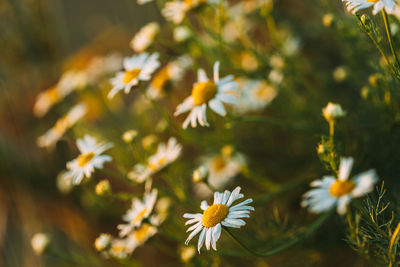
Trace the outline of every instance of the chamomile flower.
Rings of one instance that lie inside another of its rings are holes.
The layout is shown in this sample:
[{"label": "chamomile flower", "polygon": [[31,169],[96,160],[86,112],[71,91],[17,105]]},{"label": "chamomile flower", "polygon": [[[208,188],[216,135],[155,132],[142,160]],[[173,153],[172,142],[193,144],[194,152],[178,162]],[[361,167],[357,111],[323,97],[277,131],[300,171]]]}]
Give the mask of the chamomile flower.
[{"label": "chamomile flower", "polygon": [[131,252],[129,253],[131,253],[138,247],[143,245],[150,237],[154,236],[157,232],[157,228],[150,224],[146,223],[144,223],[139,227],[129,234],[130,235],[126,238],[127,242],[127,246]]},{"label": "chamomile flower", "polygon": [[375,170],[369,170],[357,175],[350,180],[349,177],[353,163],[353,158],[342,158],[339,168],[338,178],[331,176],[325,176],[320,180],[316,180],[311,183],[311,186],[316,188],[307,192],[303,197],[304,198],[301,204],[304,207],[308,207],[311,212],[320,213],[329,210],[337,205],[337,212],[341,215],[346,213],[348,204],[350,203],[351,199],[360,197],[371,192],[378,179]]},{"label": "chamomile flower", "polygon": [[171,81],[171,82],[175,82],[181,79],[183,75],[185,70],[191,65],[192,61],[188,56],[184,55],[185,56],[181,56],[175,60],[170,62],[157,73],[152,80],[147,91],[149,97],[153,99],[159,99],[165,95],[165,88],[167,83]]},{"label": "chamomile flower", "polygon": [[148,158],[147,164],[136,164],[133,169],[128,175],[129,178],[139,183],[141,183],[150,178],[150,176],[154,174],[162,169],[174,161],[178,158],[181,152],[182,148],[181,144],[179,144],[175,138],[171,137],[167,144],[161,143],[158,145],[157,152]]},{"label": "chamomile flower", "polygon": [[65,132],[69,129],[83,117],[87,112],[87,106],[82,103],[76,105],[70,109],[68,113],[59,119],[57,121],[53,127],[51,128],[44,134],[37,139],[37,145],[40,147],[44,147],[48,148],[54,146],[59,139],[63,136]]},{"label": "chamomile flower", "polygon": [[131,41],[130,46],[135,52],[139,53],[145,51],[153,42],[155,37],[158,33],[160,29],[160,27],[157,22],[151,22],[142,27],[135,35]]},{"label": "chamomile flower", "polygon": [[251,112],[260,111],[270,104],[272,100],[277,96],[277,90],[272,86],[264,81],[258,80],[254,80],[242,79],[237,81],[241,89],[239,92],[238,102],[235,106],[235,111],[241,114],[245,114]]},{"label": "chamomile flower", "polygon": [[242,154],[235,152],[233,146],[227,145],[222,148],[220,153],[207,158],[204,164],[208,171],[208,183],[214,188],[219,189],[223,189],[235,176],[239,174],[242,168],[245,163],[245,160]]},{"label": "chamomile flower", "polygon": [[237,83],[233,79],[233,75],[226,76],[220,79],[219,76],[219,62],[214,63],[213,80],[210,80],[203,69],[198,70],[198,81],[193,85],[192,94],[188,97],[179,105],[178,105],[174,114],[176,116],[189,111],[191,111],[183,124],[183,128],[187,128],[190,122],[191,127],[197,127],[197,120],[201,126],[209,126],[206,115],[206,110],[208,106],[219,115],[224,116],[227,114],[223,103],[236,104],[236,99],[230,92],[238,89]]},{"label": "chamomile flower", "polygon": [[219,1],[217,0],[176,0],[168,2],[167,2],[164,8],[162,9],[162,13],[166,20],[171,21],[176,24],[180,24],[184,19],[188,11],[197,7],[205,3],[215,3]]},{"label": "chamomile flower", "polygon": [[98,143],[96,139],[88,135],[87,135],[82,138],[77,140],[77,146],[81,154],[75,159],[67,163],[67,171],[64,175],[65,179],[70,179],[73,184],[79,184],[84,177],[90,178],[95,169],[101,169],[104,163],[113,160],[110,156],[106,155],[102,155],[102,153],[112,147],[112,143]]},{"label": "chamomile flower", "polygon": [[360,10],[368,8],[373,6],[373,14],[375,15],[380,11],[383,9],[388,13],[393,13],[396,7],[396,4],[394,0],[342,0],[345,4],[348,11],[353,13],[353,14],[359,11]]},{"label": "chamomile flower", "polygon": [[113,87],[108,94],[108,98],[113,98],[117,92],[123,90],[127,93],[129,93],[132,87],[138,85],[140,81],[147,81],[151,79],[151,74],[161,65],[158,59],[159,55],[158,53],[154,53],[150,55],[146,52],[130,57],[123,59],[123,66],[125,70],[117,73],[115,77],[111,80]]},{"label": "chamomile flower", "polygon": [[215,250],[217,250],[216,243],[220,238],[222,226],[228,227],[239,228],[246,224],[242,218],[248,218],[250,217],[249,213],[255,209],[247,204],[252,203],[253,199],[248,199],[238,204],[231,206],[235,201],[244,197],[244,195],[240,193],[241,188],[238,186],[231,192],[226,189],[224,193],[215,192],[213,205],[209,206],[206,201],[202,201],[200,208],[205,212],[194,214],[187,213],[183,215],[184,218],[189,219],[184,225],[191,225],[186,232],[191,232],[185,243],[187,246],[189,242],[195,235],[199,234],[198,245],[197,247],[199,252],[204,243],[207,250],[210,250],[211,246]]},{"label": "chamomile flower", "polygon": [[127,235],[132,232],[134,228],[140,226],[143,220],[149,217],[153,210],[157,197],[157,190],[153,189],[150,193],[145,193],[142,201],[137,198],[132,199],[132,206],[123,217],[124,222],[125,220],[129,224],[121,224],[117,226],[120,231],[119,236],[123,237]]}]

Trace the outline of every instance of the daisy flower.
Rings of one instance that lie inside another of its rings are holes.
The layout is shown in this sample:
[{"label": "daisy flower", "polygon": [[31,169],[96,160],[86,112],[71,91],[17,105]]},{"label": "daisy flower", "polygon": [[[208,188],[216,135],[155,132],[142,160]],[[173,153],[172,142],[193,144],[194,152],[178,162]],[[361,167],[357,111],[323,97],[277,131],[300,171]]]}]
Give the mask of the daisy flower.
[{"label": "daisy flower", "polygon": [[180,24],[184,19],[186,15],[187,12],[205,3],[215,3],[219,1],[220,0],[185,0],[181,1],[179,0],[175,0],[173,1],[167,2],[165,6],[162,10],[162,15],[167,19],[165,20],[171,21],[176,24]]},{"label": "daisy flower", "polygon": [[206,108],[208,106],[219,115],[224,116],[227,114],[223,103],[236,104],[236,99],[230,92],[238,89],[237,83],[233,79],[233,75],[226,76],[220,79],[219,76],[219,62],[217,61],[214,65],[213,81],[209,80],[203,68],[198,71],[198,82],[193,85],[192,93],[191,96],[187,97],[182,104],[178,105],[174,114],[176,116],[189,111],[190,113],[183,124],[184,130],[190,123],[192,127],[197,127],[197,120],[201,126],[209,126],[206,116]]},{"label": "daisy flower", "polygon": [[130,43],[130,46],[134,51],[139,53],[145,51],[153,42],[155,37],[158,33],[160,29],[160,27],[157,22],[152,22],[147,24],[140,29],[138,33],[136,33]]},{"label": "daisy flower", "polygon": [[250,218],[249,213],[255,209],[251,206],[246,205],[253,201],[252,199],[248,199],[238,204],[231,206],[235,201],[244,197],[240,192],[241,188],[238,186],[231,192],[226,189],[224,193],[214,192],[214,203],[210,207],[205,200],[201,202],[201,209],[205,212],[194,214],[186,213],[182,217],[189,219],[184,225],[191,225],[186,232],[191,232],[185,243],[187,245],[192,238],[199,233],[198,246],[197,246],[199,253],[204,243],[208,251],[211,247],[215,250],[217,250],[216,245],[221,233],[222,226],[228,227],[239,228],[246,224],[242,218]]},{"label": "daisy flower", "polygon": [[113,98],[117,92],[123,90],[127,93],[129,93],[132,87],[138,85],[140,81],[147,81],[151,79],[151,74],[161,65],[158,59],[159,55],[158,53],[154,53],[150,55],[147,53],[141,53],[141,54],[126,58],[124,58],[123,62],[123,66],[125,70],[117,73],[115,77],[111,80],[113,87],[108,94],[108,98]]},{"label": "daisy flower", "polygon": [[153,99],[159,99],[165,95],[165,90],[166,84],[170,81],[175,82],[181,79],[184,74],[185,69],[186,69],[191,65],[192,61],[188,56],[184,55],[185,56],[181,56],[175,60],[170,62],[157,73],[152,80],[148,88],[147,92],[149,97]]},{"label": "daisy flower", "polygon": [[53,127],[51,128],[44,134],[37,139],[37,145],[40,147],[44,147],[48,148],[54,146],[59,139],[65,134],[65,132],[78,122],[87,112],[87,106],[82,103],[76,105],[72,107],[68,113],[59,119],[57,121]]},{"label": "daisy flower", "polygon": [[154,236],[157,232],[157,228],[147,223],[145,223],[131,233],[129,235],[126,239],[127,241],[127,247],[130,251],[131,254],[137,247],[138,247],[143,245],[150,237]]},{"label": "daisy flower", "polygon": [[35,116],[40,117],[44,116],[52,107],[54,105],[60,101],[68,95],[75,90],[83,89],[87,83],[87,74],[83,71],[69,70],[62,75],[59,80],[57,84],[46,90],[42,92],[38,95],[35,103],[33,108],[33,112]]},{"label": "daisy flower", "polygon": [[137,198],[132,199],[132,206],[123,217],[124,222],[125,220],[129,224],[121,224],[117,226],[120,231],[119,236],[123,237],[129,234],[136,227],[140,226],[143,220],[149,217],[153,210],[157,197],[157,191],[158,190],[154,189],[150,192],[144,194],[143,201]]},{"label": "daisy flower", "polygon": [[235,153],[234,149],[231,145],[227,145],[222,148],[220,153],[211,157],[207,158],[204,164],[208,171],[208,183],[214,188],[219,189],[223,189],[235,176],[239,174],[245,162],[244,156],[239,153]]},{"label": "daisy flower", "polygon": [[64,175],[65,179],[70,179],[73,184],[79,184],[84,177],[90,178],[95,168],[100,170],[105,162],[109,162],[113,159],[107,155],[102,155],[102,153],[112,147],[112,143],[98,143],[96,139],[88,135],[87,135],[82,138],[77,140],[76,144],[81,154],[75,159],[67,163],[67,171]]},{"label": "daisy flower", "polygon": [[348,11],[353,13],[354,14],[359,11],[359,10],[368,8],[373,6],[373,14],[375,15],[380,11],[383,9],[388,13],[393,13],[395,9],[396,5],[395,1],[393,0],[342,0],[345,4]]},{"label": "daisy flower", "polygon": [[311,212],[320,213],[329,210],[335,206],[337,206],[337,212],[341,215],[346,213],[348,204],[350,203],[351,199],[360,197],[372,191],[378,179],[375,170],[369,170],[357,175],[350,180],[349,177],[353,163],[353,158],[342,158],[339,168],[338,178],[330,176],[325,176],[320,180],[316,180],[311,183],[311,186],[316,188],[307,192],[303,197],[304,198],[301,204],[304,207],[308,207]]},{"label": "daisy flower", "polygon": [[128,173],[128,177],[133,180],[139,183],[143,183],[146,180],[150,178],[150,176],[156,173],[177,159],[181,152],[182,148],[181,144],[179,144],[175,138],[171,137],[166,145],[165,143],[159,143],[156,153],[148,158],[147,164],[137,164],[134,166],[132,171]]},{"label": "daisy flower", "polygon": [[239,93],[238,102],[235,106],[235,111],[241,114],[245,114],[251,112],[260,111],[270,104],[277,94],[277,90],[266,82],[265,81],[257,80],[240,79],[238,82],[240,88],[242,88]]}]

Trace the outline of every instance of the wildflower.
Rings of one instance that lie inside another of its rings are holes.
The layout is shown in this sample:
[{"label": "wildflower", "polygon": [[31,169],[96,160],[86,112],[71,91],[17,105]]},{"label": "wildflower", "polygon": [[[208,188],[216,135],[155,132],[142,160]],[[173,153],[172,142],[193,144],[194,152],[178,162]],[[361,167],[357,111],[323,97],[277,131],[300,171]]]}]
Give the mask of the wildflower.
[{"label": "wildflower", "polygon": [[90,178],[95,169],[101,169],[104,163],[113,160],[110,156],[106,155],[102,155],[102,153],[112,147],[112,143],[97,143],[96,139],[88,135],[83,137],[85,138],[78,139],[76,143],[79,150],[81,154],[75,159],[71,161],[66,164],[68,170],[65,174],[65,179],[71,179],[73,184],[79,184],[84,177]]},{"label": "wildflower", "polygon": [[129,93],[132,87],[138,85],[140,81],[147,81],[151,79],[151,74],[161,65],[158,59],[159,55],[158,53],[154,53],[150,55],[146,52],[130,57],[123,59],[123,66],[125,70],[117,73],[115,77],[111,80],[113,87],[109,93],[107,98],[113,98],[117,92],[123,90],[127,93]]},{"label": "wildflower", "polygon": [[50,110],[53,105],[57,103],[68,95],[75,90],[83,88],[87,82],[87,76],[85,72],[81,71],[71,70],[64,73],[61,77],[57,84],[39,94],[34,105],[33,110],[34,115],[38,117],[42,117]]},{"label": "wildflower", "polygon": [[198,82],[193,85],[192,94],[191,96],[186,98],[182,104],[178,105],[174,114],[175,116],[190,111],[190,113],[183,124],[183,128],[187,128],[190,122],[192,127],[197,127],[197,120],[201,126],[209,126],[206,116],[206,110],[207,106],[217,113],[222,116],[226,116],[226,111],[223,103],[235,104],[236,100],[234,96],[228,92],[232,90],[237,90],[237,83],[233,79],[232,74],[219,79],[219,62],[214,63],[214,80],[209,80],[204,70],[200,69],[198,72]]},{"label": "wildflower", "polygon": [[50,242],[50,239],[47,234],[41,233],[37,233],[32,237],[31,241],[31,245],[34,251],[37,255],[41,255],[45,250],[48,246]]},{"label": "wildflower", "polygon": [[155,22],[151,22],[142,27],[138,33],[133,37],[130,43],[130,47],[136,52],[139,53],[145,51],[153,42],[155,37],[158,33],[160,29],[160,26]]},{"label": "wildflower", "polygon": [[117,258],[122,259],[126,258],[127,256],[133,252],[133,250],[132,248],[128,246],[128,239],[113,239],[111,242],[110,248],[109,251],[110,255]]},{"label": "wildflower", "polygon": [[191,246],[187,246],[189,247],[181,247],[180,252],[180,257],[182,261],[182,262],[186,263],[190,262],[190,261],[195,255],[196,250],[195,247]]},{"label": "wildflower", "polygon": [[156,144],[157,140],[157,136],[153,134],[152,134],[145,136],[141,141],[142,145],[145,150],[149,150]]},{"label": "wildflower", "polygon": [[232,180],[235,176],[239,174],[244,164],[244,158],[240,153],[235,153],[233,147],[229,145],[222,147],[220,154],[215,155],[211,157],[207,158],[204,164],[208,170],[208,183],[214,188],[221,189]]},{"label": "wildflower", "polygon": [[106,179],[101,181],[96,185],[95,190],[96,194],[100,196],[106,195],[111,193],[111,188],[109,180]]},{"label": "wildflower", "polygon": [[181,79],[183,75],[185,70],[191,63],[191,59],[186,56],[181,56],[175,60],[170,62],[155,75],[149,87],[147,92],[149,96],[154,99],[160,98],[164,96],[164,88],[169,81],[175,82]]},{"label": "wildflower", "polygon": [[50,129],[44,134],[37,139],[37,143],[39,147],[47,147],[47,148],[52,146],[63,136],[66,131],[70,128],[85,115],[87,111],[87,106],[82,103],[76,105],[64,116],[59,119],[54,126]]},{"label": "wildflower", "polygon": [[153,189],[150,193],[145,193],[142,201],[137,198],[132,199],[132,206],[123,217],[124,222],[125,220],[129,224],[122,224],[118,225],[118,229],[120,230],[119,235],[121,238],[131,233],[134,228],[140,226],[142,223],[142,221],[148,218],[152,212],[157,198],[157,190]]},{"label": "wildflower", "polygon": [[174,27],[173,36],[174,40],[177,42],[183,42],[190,38],[191,34],[192,34],[189,28],[185,26],[179,26],[175,28]]},{"label": "wildflower", "polygon": [[150,237],[154,236],[157,232],[157,228],[147,223],[145,223],[131,233],[130,234],[127,238],[128,248],[132,251],[131,253],[138,247],[143,245]]},{"label": "wildflower", "polygon": [[325,119],[329,122],[333,122],[340,118],[345,116],[346,113],[339,104],[334,104],[336,103],[329,102],[325,108],[323,108],[323,115]]},{"label": "wildflower", "polygon": [[159,171],[177,159],[181,152],[182,147],[175,138],[171,137],[167,144],[161,143],[158,145],[157,152],[148,158],[147,165],[143,164],[136,164],[133,169],[128,175],[129,178],[139,183],[141,183],[150,178],[150,176]]},{"label": "wildflower", "polygon": [[124,132],[122,136],[122,138],[124,142],[129,144],[130,143],[135,139],[138,134],[139,133],[135,130],[129,130],[125,132]]},{"label": "wildflower", "polygon": [[203,166],[201,166],[194,170],[193,175],[193,181],[197,183],[202,181],[206,178],[208,174],[208,170],[207,167]]},{"label": "wildflower", "polygon": [[70,192],[74,186],[71,180],[71,179],[66,178],[65,173],[67,172],[64,170],[57,175],[56,182],[57,189],[63,194],[66,194]]},{"label": "wildflower", "polygon": [[350,203],[351,199],[360,197],[372,191],[378,179],[375,170],[369,170],[357,175],[350,180],[349,177],[353,163],[353,158],[342,158],[339,168],[338,178],[330,176],[325,176],[320,180],[316,180],[311,183],[311,186],[316,188],[307,192],[303,197],[304,198],[301,204],[304,207],[308,207],[311,212],[320,213],[329,210],[335,206],[337,206],[337,211],[341,216],[346,212],[348,204]]},{"label": "wildflower", "polygon": [[102,251],[106,249],[110,244],[112,239],[111,235],[109,234],[102,233],[99,237],[97,237],[94,243],[94,245],[97,251]]},{"label": "wildflower", "polygon": [[329,13],[325,14],[322,18],[322,22],[325,27],[331,27],[335,19],[334,15],[332,13]]},{"label": "wildflower", "polygon": [[347,77],[347,70],[345,66],[340,66],[336,68],[335,68],[333,72],[333,76],[335,81],[338,82],[343,82]]},{"label": "wildflower", "polygon": [[284,77],[281,71],[277,69],[274,69],[269,73],[268,78],[274,85],[278,85],[283,81]]},{"label": "wildflower", "polygon": [[206,201],[202,201],[200,207],[205,212],[194,214],[186,213],[182,217],[189,219],[184,225],[192,224],[187,231],[191,232],[185,243],[187,245],[194,236],[199,233],[198,245],[197,247],[199,252],[204,243],[208,251],[211,247],[215,250],[217,250],[216,245],[221,233],[221,225],[228,227],[239,228],[247,223],[240,218],[250,218],[249,213],[255,208],[247,205],[253,201],[252,199],[248,199],[238,204],[231,206],[235,201],[244,197],[240,192],[241,188],[238,186],[231,192],[226,189],[224,193],[214,192],[214,201],[213,205],[209,206]]},{"label": "wildflower", "polygon": [[244,114],[256,111],[260,111],[270,104],[277,94],[277,90],[265,81],[259,80],[240,79],[238,82],[240,88],[239,93],[238,101],[234,108],[236,112],[240,114]]},{"label": "wildflower", "polygon": [[373,14],[375,15],[380,11],[383,9],[388,13],[393,13],[395,9],[396,5],[395,1],[393,0],[342,0],[345,4],[348,11],[353,13],[354,14],[362,9],[365,9],[373,6]]}]

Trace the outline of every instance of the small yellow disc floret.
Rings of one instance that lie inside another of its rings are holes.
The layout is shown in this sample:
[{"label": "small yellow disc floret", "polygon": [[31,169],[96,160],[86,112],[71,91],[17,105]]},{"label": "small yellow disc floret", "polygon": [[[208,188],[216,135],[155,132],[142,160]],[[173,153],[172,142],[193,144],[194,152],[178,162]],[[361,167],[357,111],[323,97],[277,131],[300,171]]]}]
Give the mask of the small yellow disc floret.
[{"label": "small yellow disc floret", "polygon": [[202,222],[204,227],[209,228],[213,227],[224,220],[227,216],[229,212],[229,208],[225,205],[221,204],[213,204],[213,205],[209,207],[205,210],[203,215]]},{"label": "small yellow disc floret", "polygon": [[355,183],[352,181],[348,181],[336,180],[330,187],[329,192],[330,190],[330,194],[334,197],[340,197],[347,194],[351,193],[352,191],[355,187]]},{"label": "small yellow disc floret", "polygon": [[214,97],[217,93],[217,86],[214,82],[210,81],[205,81],[207,82],[199,82],[194,84],[192,91],[192,96],[194,103],[194,105],[199,106],[209,101],[214,98]]}]

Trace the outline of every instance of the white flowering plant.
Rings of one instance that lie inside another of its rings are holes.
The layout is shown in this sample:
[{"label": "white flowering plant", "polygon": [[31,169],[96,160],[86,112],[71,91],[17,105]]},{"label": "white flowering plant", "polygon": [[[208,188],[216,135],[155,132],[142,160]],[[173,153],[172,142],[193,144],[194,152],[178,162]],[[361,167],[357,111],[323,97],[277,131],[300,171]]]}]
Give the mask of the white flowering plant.
[{"label": "white flowering plant", "polygon": [[[82,19],[79,13],[34,0],[26,1],[27,11],[9,3],[0,4],[0,16],[4,16],[4,40],[9,40],[0,51],[0,112],[0,160],[0,182],[0,235],[4,240],[4,262],[12,266],[23,266],[30,257],[16,257],[34,251],[39,266],[180,266],[240,266],[247,264],[260,266],[323,266],[399,266],[400,213],[397,204],[400,200],[398,175],[400,155],[400,62],[398,58],[400,43],[400,10],[395,0],[278,1],[274,0],[135,0],[111,3],[100,1]],[[69,33],[64,23],[50,23],[64,12],[73,29],[83,31],[94,40],[85,45],[68,43],[69,37],[80,39]],[[25,252],[25,244],[31,244],[33,251]],[[22,10],[32,15],[16,17]],[[69,1],[65,6],[78,11]],[[67,57],[64,45],[73,53]]]}]

